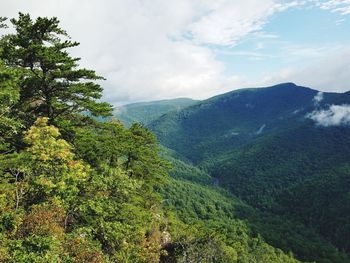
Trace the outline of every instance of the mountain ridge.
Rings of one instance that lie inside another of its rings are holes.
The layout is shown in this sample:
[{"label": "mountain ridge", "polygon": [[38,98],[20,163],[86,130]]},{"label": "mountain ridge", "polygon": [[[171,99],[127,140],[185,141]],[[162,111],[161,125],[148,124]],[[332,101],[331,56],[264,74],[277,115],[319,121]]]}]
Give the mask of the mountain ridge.
[{"label": "mountain ridge", "polygon": [[[156,133],[160,142],[207,172],[223,187],[260,211],[265,211],[280,217],[287,217],[308,227],[336,246],[342,251],[350,252],[350,244],[348,238],[350,230],[346,221],[350,221],[350,214],[345,207],[350,207],[350,200],[346,189],[350,188],[350,147],[350,127],[345,123],[334,123],[328,127],[312,116],[319,114],[323,118],[331,118],[350,119],[347,115],[338,117],[338,113],[332,111],[332,105],[340,106],[341,114],[347,114],[347,108],[350,103],[350,92],[338,93],[322,92],[290,83],[284,83],[265,88],[252,88],[233,91],[210,98],[176,112],[171,112],[163,115],[147,126]],[[333,190],[329,182],[338,188]]]},{"label": "mountain ridge", "polygon": [[195,104],[198,101],[188,98],[175,98],[177,99],[158,100],[156,101],[140,102],[128,104],[119,107],[115,107],[113,111],[113,115],[115,116],[126,125],[129,126],[133,123],[138,122],[142,122],[143,124],[147,124],[157,118],[166,113],[173,111],[178,111],[185,107]]},{"label": "mountain ridge", "polygon": [[[207,147],[212,148],[211,145],[203,145],[203,140],[216,140],[212,143],[221,143],[224,148],[228,145],[238,146],[262,133],[272,129],[276,126],[281,126],[290,119],[301,118],[308,112],[314,108],[313,99],[319,91],[297,86],[289,83],[290,84],[281,84],[268,88],[261,88],[237,90],[210,98],[176,112],[172,112],[164,115],[149,124],[148,127],[156,133],[160,142],[191,159],[188,153],[184,153],[189,148],[196,148],[196,155],[200,156],[202,152],[206,152]],[[203,156],[200,158],[191,158],[195,163],[207,157]]]}]

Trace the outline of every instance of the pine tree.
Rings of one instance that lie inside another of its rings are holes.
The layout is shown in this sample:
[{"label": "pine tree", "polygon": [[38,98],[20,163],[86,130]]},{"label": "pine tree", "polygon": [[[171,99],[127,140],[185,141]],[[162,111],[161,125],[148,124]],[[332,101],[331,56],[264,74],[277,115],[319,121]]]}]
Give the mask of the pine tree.
[{"label": "pine tree", "polygon": [[13,108],[19,99],[19,90],[17,85],[18,75],[16,71],[12,70],[4,65],[4,64],[0,59],[0,153],[3,154],[11,151],[12,141],[13,136],[17,134],[21,126],[21,124],[19,120],[15,118],[14,113],[15,109]]},{"label": "pine tree", "polygon": [[20,68],[25,70],[20,82],[20,99],[17,106],[24,112],[23,117],[32,124],[38,117],[48,117],[52,123],[58,118],[80,112],[85,112],[97,116],[106,116],[110,114],[111,110],[110,104],[96,101],[102,97],[102,88],[96,81],[103,79],[92,70],[80,68],[78,64],[79,58],[74,58],[70,56],[68,49],[79,45],[79,43],[71,41],[67,33],[59,27],[59,20],[55,18],[38,17],[34,22],[29,15],[20,13],[19,18],[10,20],[15,30],[15,33],[6,35],[1,39],[0,46],[0,58],[3,59],[7,66],[15,68]]}]

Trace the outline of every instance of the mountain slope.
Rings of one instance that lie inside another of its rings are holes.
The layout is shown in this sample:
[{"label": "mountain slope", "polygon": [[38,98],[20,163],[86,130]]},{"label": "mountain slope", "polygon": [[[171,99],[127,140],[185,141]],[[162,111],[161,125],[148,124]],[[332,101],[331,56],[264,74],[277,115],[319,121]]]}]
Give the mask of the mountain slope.
[{"label": "mountain slope", "polygon": [[[162,143],[209,172],[217,184],[229,190],[258,210],[272,214],[278,218],[286,218],[304,225],[311,231],[315,231],[343,251],[350,253],[350,211],[350,191],[350,128],[347,124],[347,104],[350,104],[350,92],[341,94],[331,93],[320,93],[315,90],[286,83],[267,88],[238,90],[215,97],[186,108],[179,112],[164,115],[149,125],[155,132]],[[310,112],[319,114],[319,121],[325,118],[334,118],[330,127],[322,127],[310,119]],[[340,112],[331,112],[331,105],[338,105]],[[264,227],[259,232],[265,232]]]},{"label": "mountain slope", "polygon": [[[263,207],[264,200],[258,198],[264,196],[274,196],[287,185],[290,186],[301,182],[322,172],[330,171],[334,168],[348,164],[350,159],[350,129],[343,127],[316,127],[311,121],[306,123],[283,129],[259,138],[245,145],[222,154],[207,162],[201,164],[212,171],[212,175],[218,178],[222,184],[230,185],[233,191],[248,200],[252,198],[255,204],[260,203]],[[250,181],[260,185],[255,189],[251,189],[241,186],[250,184]]]},{"label": "mountain slope", "polygon": [[162,116],[154,122],[150,123],[149,127],[156,133],[161,143],[174,150],[196,163],[209,158],[255,139],[255,138],[270,132],[282,126],[287,125],[293,120],[303,117],[306,112],[314,107],[313,99],[317,93],[317,91],[302,87],[297,86],[291,83],[286,83],[267,88],[249,89],[238,90],[221,95],[198,103],[179,112],[172,112]]},{"label": "mountain slope", "polygon": [[254,206],[264,210],[272,210],[279,214],[288,215],[315,229],[327,239],[346,251],[350,251],[350,242],[348,238],[350,234],[350,214],[349,210],[350,204],[349,194],[350,184],[350,129],[345,127],[331,127],[323,128],[314,126],[314,124],[309,123],[268,135],[246,145],[238,148],[229,153],[223,154],[208,163],[204,164],[211,174],[219,180],[221,185],[225,186],[232,192]]},{"label": "mountain slope", "polygon": [[[160,189],[166,211],[172,211],[182,220],[189,225],[195,225],[201,232],[211,236],[221,235],[225,244],[231,246],[242,254],[239,262],[265,262],[263,258],[270,257],[266,262],[286,262],[291,259],[280,253],[279,248],[287,254],[291,252],[300,260],[322,262],[346,262],[350,260],[343,254],[338,252],[336,248],[321,238],[317,233],[287,216],[282,217],[274,214],[260,211],[247,204],[235,196],[219,187],[214,187],[209,175],[205,172],[184,162],[168,156],[174,166],[169,181]],[[258,247],[251,246],[255,241],[260,240]],[[264,247],[265,253],[259,250]]]},{"label": "mountain slope", "polygon": [[135,122],[142,122],[143,124],[147,124],[164,114],[173,111],[178,111],[188,106],[195,104],[197,101],[191,99],[185,98],[180,98],[176,99],[166,100],[147,102],[143,102],[130,104],[115,108],[113,114],[126,125],[129,126]]}]

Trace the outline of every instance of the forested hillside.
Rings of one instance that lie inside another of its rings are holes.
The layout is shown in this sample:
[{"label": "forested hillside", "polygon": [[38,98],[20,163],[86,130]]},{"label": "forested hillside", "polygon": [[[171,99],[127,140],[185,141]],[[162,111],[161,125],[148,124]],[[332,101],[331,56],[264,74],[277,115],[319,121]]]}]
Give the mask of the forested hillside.
[{"label": "forested hillside", "polygon": [[193,105],[198,101],[192,99],[184,98],[177,98],[179,99],[163,100],[159,101],[143,102],[128,104],[123,106],[115,107],[113,111],[113,115],[115,116],[127,126],[129,126],[133,123],[140,122],[146,125],[158,118],[164,114],[173,111],[177,112],[184,108]]},{"label": "forested hillside", "polygon": [[[350,102],[349,93],[322,93],[290,83],[264,88],[238,90],[209,99],[187,108],[177,113],[169,113],[152,122],[149,126],[157,135],[160,141],[182,158],[195,164],[197,168],[207,171],[215,185],[226,189],[250,205],[264,220],[257,220],[253,217],[246,218],[268,242],[287,251],[291,249],[298,258],[309,261],[326,262],[349,261],[346,255],[344,259],[329,259],[336,254],[325,248],[313,250],[315,243],[324,244],[329,247],[335,246],[338,250],[349,254],[349,191],[350,129],[348,125],[347,106]],[[286,238],[282,234],[289,232]]]},{"label": "forested hillside", "polygon": [[[292,253],[301,260],[309,262],[313,261],[320,262],[349,262],[348,255],[339,252],[337,248],[325,240],[314,230],[306,226],[289,216],[277,215],[271,212],[262,211],[250,205],[221,188],[210,185],[197,179],[202,178],[206,179],[208,176],[202,171],[198,173],[192,173],[194,168],[190,165],[175,161],[175,167],[180,167],[180,169],[174,169],[171,173],[172,179],[159,190],[164,198],[164,205],[167,210],[174,211],[182,220],[190,225],[197,224],[204,225],[203,230],[209,231],[213,235],[219,235],[227,242],[231,242],[237,239],[237,233],[241,231],[244,233],[246,240],[244,243],[251,242],[250,235],[261,241],[264,240],[270,244],[283,250],[287,253]],[[263,262],[258,260],[266,256],[261,255],[261,247],[248,256],[248,262],[254,261]],[[192,171],[191,177],[186,179],[184,176],[186,170]],[[278,260],[287,261],[281,253],[281,258]],[[272,247],[264,249],[272,251]],[[272,258],[277,257],[272,255],[270,261],[273,262]],[[182,172],[177,173],[178,170]]]},{"label": "forested hillside", "polygon": [[[205,172],[181,160],[158,145],[155,136],[140,124],[133,124],[128,128],[115,119],[99,123],[96,118],[106,118],[111,116],[112,106],[100,100],[103,90],[98,81],[103,79],[92,70],[79,67],[79,59],[70,56],[70,48],[80,45],[70,39],[65,31],[61,29],[57,18],[39,17],[33,20],[28,14],[19,14],[19,18],[11,19],[10,23],[1,18],[1,29],[6,22],[12,29],[0,38],[0,46],[0,262],[136,262],[299,262],[294,258],[292,247],[283,247],[285,252],[268,244],[260,233],[260,229],[253,226],[243,212],[236,212],[236,206],[250,217],[255,215],[255,210],[225,191],[211,187],[212,177]],[[346,257],[325,243],[325,255],[320,257],[323,261],[346,262]],[[316,243],[314,249],[322,249]],[[171,171],[172,179],[166,174]]]},{"label": "forested hillside", "polygon": [[193,162],[198,163],[205,159],[209,159],[227,150],[229,151],[233,148],[255,139],[260,136],[277,129],[299,118],[303,118],[306,112],[314,107],[313,99],[317,91],[295,85],[291,83],[286,83],[267,88],[246,89],[238,90],[211,98],[184,109],[179,112],[174,112],[164,115],[150,124],[149,126],[157,135],[161,143],[173,149]]},{"label": "forested hillside", "polygon": [[350,204],[348,196],[349,190],[350,129],[345,127],[321,127],[315,128],[313,123],[305,123],[305,124],[271,134],[239,148],[229,153],[224,154],[209,163],[203,164],[210,170],[212,175],[216,177],[234,193],[260,209],[271,209],[279,214],[286,214],[291,218],[295,218],[319,232],[327,239],[343,250],[349,251],[349,223],[350,217],[349,210]]}]

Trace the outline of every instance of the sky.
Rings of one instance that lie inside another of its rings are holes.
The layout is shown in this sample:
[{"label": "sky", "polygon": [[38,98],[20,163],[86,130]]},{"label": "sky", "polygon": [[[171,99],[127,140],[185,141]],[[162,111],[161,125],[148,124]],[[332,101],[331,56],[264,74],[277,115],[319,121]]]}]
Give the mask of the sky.
[{"label": "sky", "polygon": [[350,90],[350,0],[182,0],[86,0],[82,1],[62,0],[0,0],[0,16],[17,17],[19,12],[29,13],[34,17],[41,16],[58,17],[62,26],[74,40],[82,44],[70,51],[73,56],[82,57],[81,66],[95,70],[107,79],[100,84],[104,87],[104,99],[115,105],[134,102],[187,97],[198,99],[203,99],[232,90],[247,87],[262,87],[284,82],[291,82],[323,91],[342,92]]}]

